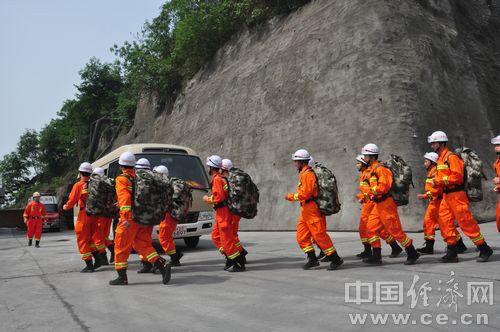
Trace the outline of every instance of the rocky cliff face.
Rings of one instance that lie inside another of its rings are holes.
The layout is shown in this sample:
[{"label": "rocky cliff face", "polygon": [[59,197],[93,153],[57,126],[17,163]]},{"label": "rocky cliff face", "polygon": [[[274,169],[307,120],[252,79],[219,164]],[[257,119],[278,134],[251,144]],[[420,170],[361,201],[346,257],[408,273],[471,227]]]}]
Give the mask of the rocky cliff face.
[{"label": "rocky cliff face", "polygon": [[[378,143],[382,150],[382,160],[392,153],[400,155],[413,167],[416,187],[409,205],[399,209],[404,228],[411,230],[421,229],[425,206],[416,200],[416,194],[423,191],[425,171],[422,165],[422,155],[430,149],[426,142],[427,137],[433,130],[444,130],[449,134],[452,147],[465,145],[476,150],[485,162],[486,173],[490,179],[493,174],[490,166],[494,159],[489,139],[500,131],[500,0],[316,0],[290,16],[273,20],[255,30],[243,31],[222,49],[208,68],[201,71],[189,82],[173,106],[157,111],[154,97],[144,98],[139,105],[134,125],[130,132],[116,140],[115,146],[133,142],[157,142],[178,144],[195,148],[203,158],[210,154],[218,154],[232,159],[235,165],[248,171],[259,185],[261,196],[260,213],[255,220],[242,223],[242,228],[272,230],[294,229],[299,215],[300,206],[282,200],[284,193],[295,190],[297,175],[290,160],[291,154],[298,148],[307,148],[316,159],[333,169],[340,183],[342,205],[342,212],[327,219],[329,229],[354,230],[358,227],[360,206],[354,198],[358,188],[358,174],[355,168],[354,158],[366,142]],[[483,202],[474,204],[473,211],[480,220],[493,220],[495,199],[490,191]],[[485,189],[490,190],[491,184],[485,184]]]}]

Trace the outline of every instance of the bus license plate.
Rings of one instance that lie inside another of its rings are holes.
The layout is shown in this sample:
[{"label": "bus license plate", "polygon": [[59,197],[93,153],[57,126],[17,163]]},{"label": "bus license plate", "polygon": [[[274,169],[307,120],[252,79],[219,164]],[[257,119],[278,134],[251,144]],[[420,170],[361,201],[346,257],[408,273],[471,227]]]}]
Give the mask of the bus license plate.
[{"label": "bus license plate", "polygon": [[184,226],[177,226],[176,230],[173,235],[174,237],[178,237],[186,235],[187,231],[186,232],[186,227]]}]

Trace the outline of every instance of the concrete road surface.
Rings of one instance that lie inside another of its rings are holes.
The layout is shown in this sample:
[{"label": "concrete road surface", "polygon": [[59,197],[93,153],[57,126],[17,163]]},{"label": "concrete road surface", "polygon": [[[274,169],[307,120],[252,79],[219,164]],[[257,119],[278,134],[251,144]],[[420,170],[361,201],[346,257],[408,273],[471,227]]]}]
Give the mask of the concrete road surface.
[{"label": "concrete road surface", "polygon": [[[294,232],[241,232],[241,238],[248,250],[248,271],[244,273],[230,273],[223,270],[224,261],[214,248],[208,237],[202,238],[197,249],[184,249],[182,241],[178,242],[185,252],[181,267],[175,268],[171,282],[167,285],[161,284],[159,275],[137,275],[139,264],[137,255],[131,255],[129,266],[129,286],[111,287],[107,283],[115,277],[113,266],[107,266],[90,275],[78,273],[83,266],[77,251],[73,232],[44,233],[41,248],[27,247],[24,233],[5,229],[0,230],[0,331],[239,331],[388,331],[404,328],[417,330],[464,331],[491,331],[500,329],[499,307],[500,295],[500,237],[493,222],[480,225],[488,242],[496,251],[490,263],[476,263],[477,253],[469,240],[465,241],[470,250],[462,255],[460,263],[444,265],[437,262],[445,246],[438,237],[437,255],[422,257],[415,266],[403,266],[404,256],[394,259],[384,258],[385,265],[378,267],[367,267],[355,257],[361,248],[357,233],[330,233],[340,254],[345,260],[343,268],[336,271],[327,271],[325,262],[318,270],[304,271],[300,267],[306,260],[296,244]],[[418,247],[423,241],[423,234],[411,234]],[[390,249],[384,245],[383,253],[386,257]],[[355,325],[350,319],[359,319]]]}]

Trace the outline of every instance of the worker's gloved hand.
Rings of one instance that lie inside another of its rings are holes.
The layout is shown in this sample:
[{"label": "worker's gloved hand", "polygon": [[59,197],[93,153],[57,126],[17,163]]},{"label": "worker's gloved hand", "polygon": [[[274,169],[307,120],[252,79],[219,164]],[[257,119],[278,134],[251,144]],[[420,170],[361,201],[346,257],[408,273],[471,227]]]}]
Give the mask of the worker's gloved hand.
[{"label": "worker's gloved hand", "polygon": [[498,184],[500,183],[500,178],[499,177],[495,177],[493,180],[493,183]]},{"label": "worker's gloved hand", "polygon": [[426,195],[424,194],[418,194],[418,196],[417,196],[419,200],[422,200],[426,199]]},{"label": "worker's gloved hand", "polygon": [[203,201],[208,204],[209,202],[209,198],[206,194],[204,197],[203,195]]}]

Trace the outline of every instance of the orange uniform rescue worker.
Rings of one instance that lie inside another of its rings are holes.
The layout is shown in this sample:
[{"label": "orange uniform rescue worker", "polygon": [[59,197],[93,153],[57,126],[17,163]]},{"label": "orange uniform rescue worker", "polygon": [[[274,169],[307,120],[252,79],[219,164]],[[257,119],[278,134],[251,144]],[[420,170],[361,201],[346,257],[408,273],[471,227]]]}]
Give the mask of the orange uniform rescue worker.
[{"label": "orange uniform rescue worker", "polygon": [[[239,229],[239,225],[241,217],[237,215],[233,214],[231,216],[232,222],[234,241],[238,250],[242,256],[243,261],[244,261],[246,265],[246,256],[248,253],[241,243],[238,233]],[[222,159],[221,174],[228,183],[229,171],[233,166],[233,162],[229,159]]]},{"label": "orange uniform rescue worker", "polygon": [[432,148],[439,156],[437,164],[437,173],[434,180],[434,186],[443,190],[443,198],[439,210],[440,225],[443,236],[447,243],[447,254],[440,259],[445,263],[451,263],[458,262],[457,247],[456,228],[454,223],[456,219],[460,227],[464,234],[470,238],[475,245],[479,248],[480,254],[476,260],[479,262],[486,262],[494,251],[489,247],[481,233],[480,229],[469,208],[469,201],[464,188],[464,164],[460,157],[450,151],[447,147],[448,137],[443,131],[437,131],[428,137],[428,143],[430,143]]},{"label": "orange uniform rescue worker", "polygon": [[495,160],[494,168],[496,173],[496,177],[493,180],[494,186],[495,184],[494,190],[497,194],[498,199],[499,198],[497,207],[496,212],[496,219],[497,229],[499,233],[500,231],[500,135],[497,136],[491,140],[491,142],[494,146],[497,157],[496,162]]},{"label": "orange uniform rescue worker", "polygon": [[[429,152],[424,155],[424,165],[427,170],[427,176],[425,186],[425,194],[418,194],[418,200],[428,200],[429,202],[424,219],[424,232],[425,246],[417,249],[418,252],[424,254],[434,254],[435,235],[435,231],[439,224],[439,210],[443,195],[443,188],[433,187],[434,180],[437,173],[437,162],[439,157],[437,153],[433,152]],[[467,248],[457,230],[456,234],[457,240],[457,248],[459,253],[463,253]],[[440,227],[441,232],[444,229]],[[446,239],[444,235],[442,239]]]},{"label": "orange uniform rescue worker", "polygon": [[[170,256],[171,261],[170,262],[172,266],[181,266],[180,260],[183,256],[183,253],[177,248],[174,240],[173,235],[177,227],[177,221],[171,216],[170,212],[167,212],[164,220],[160,223],[159,228],[159,232],[158,237],[161,245],[166,254]],[[163,174],[167,177],[169,176],[169,171],[167,167],[163,165],[161,165],[154,168],[154,171],[158,173]]]},{"label": "orange uniform rescue worker", "polygon": [[366,264],[377,265],[382,264],[381,255],[380,235],[384,227],[405,249],[407,253],[407,259],[404,264],[409,265],[415,264],[420,255],[414,248],[412,239],[407,236],[402,227],[398,213],[397,205],[390,193],[393,181],[393,175],[390,169],[384,166],[378,161],[379,149],[377,145],[373,144],[367,144],[363,148],[361,153],[369,167],[369,178],[371,191],[370,195],[370,199],[375,202],[375,206],[369,216],[368,225],[368,241],[371,245],[373,251],[372,256],[363,260]]},{"label": "orange uniform rescue worker", "polygon": [[77,203],[80,208],[75,226],[75,232],[78,246],[82,259],[86,262],[86,267],[80,271],[83,273],[94,272],[94,270],[101,266],[101,261],[98,256],[94,264],[92,260],[93,230],[96,226],[96,218],[87,215],[85,207],[89,191],[88,186],[89,179],[92,172],[92,167],[90,163],[84,162],[79,166],[80,180],[73,185],[68,201],[63,207],[64,210],[71,210]]},{"label": "orange uniform rescue worker", "polygon": [[115,234],[115,268],[118,274],[117,278],[109,282],[110,285],[128,285],[128,279],[127,275],[128,259],[133,246],[139,255],[146,258],[148,262],[152,263],[162,274],[162,278],[163,284],[167,284],[170,280],[171,276],[171,266],[161,257],[158,254],[152,245],[152,226],[140,225],[133,220],[133,214],[132,209],[135,172],[134,167],[136,163],[135,156],[129,152],[123,152],[119,159],[119,163],[122,174],[116,178],[116,190],[120,214],[120,219]]},{"label": "orange uniform rescue worker", "polygon": [[[361,173],[360,178],[360,194],[357,195],[358,200],[362,205],[362,209],[360,219],[359,232],[361,241],[364,246],[364,251],[357,255],[357,257],[362,259],[371,257],[372,253],[371,245],[368,241],[368,219],[375,205],[375,203],[370,198],[371,191],[369,179],[370,174],[368,166],[364,160],[362,155],[358,155],[356,159],[358,171]],[[384,227],[380,232],[380,236],[384,241],[392,247],[392,251],[389,257],[394,258],[398,257],[403,250],[399,245],[392,235],[390,235]]]},{"label": "orange uniform rescue worker", "polygon": [[33,237],[35,237],[35,247],[40,248],[39,244],[42,236],[42,219],[47,219],[47,213],[44,205],[40,201],[41,193],[35,192],[32,197],[33,200],[26,207],[23,214],[24,222],[27,226],[28,246],[32,246]]},{"label": "orange uniform rescue worker", "polygon": [[302,209],[297,228],[297,241],[302,250],[307,254],[308,261],[302,268],[306,270],[311,269],[320,265],[314,249],[313,244],[316,243],[321,249],[325,255],[323,261],[331,262],[327,270],[335,270],[344,263],[339,256],[326,230],[326,216],[321,213],[316,202],[313,201],[318,195],[318,187],[316,177],[308,164],[310,160],[310,155],[308,151],[301,149],[295,152],[292,157],[295,167],[299,173],[299,181],[297,187],[297,193],[285,195],[285,199],[289,201],[300,202]]},{"label": "orange uniform rescue worker", "polygon": [[220,173],[222,165],[222,159],[218,156],[214,155],[207,158],[206,164],[209,168],[209,173],[212,177],[212,195],[202,197],[205,203],[213,205],[216,212],[215,224],[212,234],[212,239],[218,250],[226,256],[226,264],[224,269],[233,272],[242,272],[246,270],[243,258],[240,254],[235,242],[232,224],[232,216],[225,202],[228,196],[229,188],[227,183]]}]

